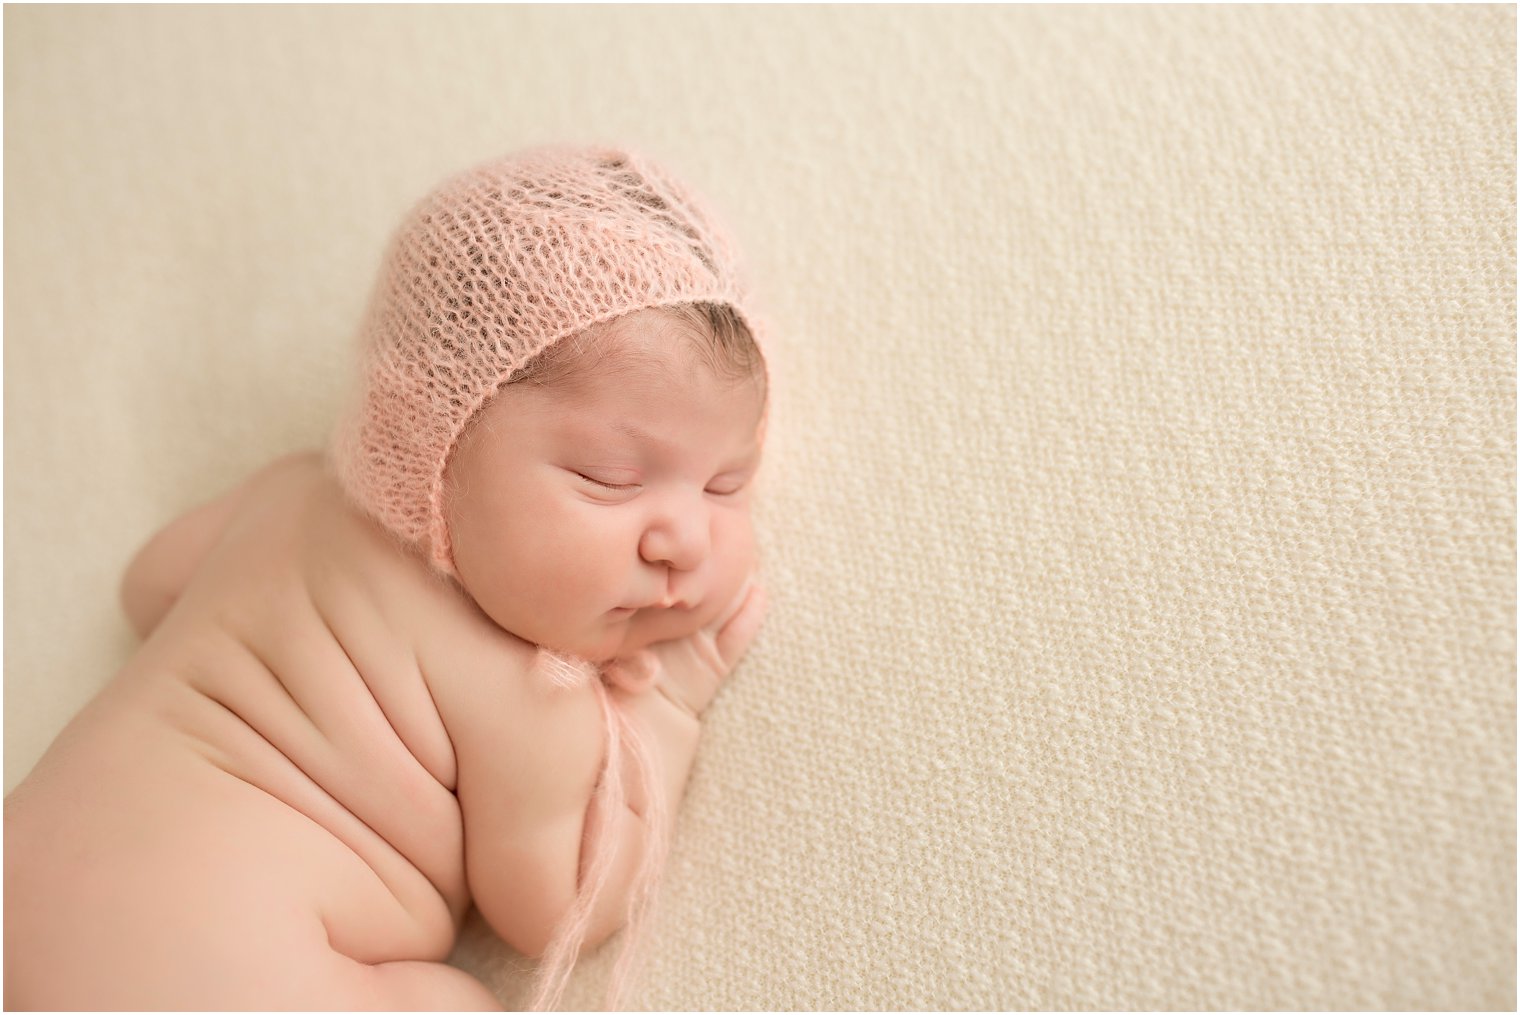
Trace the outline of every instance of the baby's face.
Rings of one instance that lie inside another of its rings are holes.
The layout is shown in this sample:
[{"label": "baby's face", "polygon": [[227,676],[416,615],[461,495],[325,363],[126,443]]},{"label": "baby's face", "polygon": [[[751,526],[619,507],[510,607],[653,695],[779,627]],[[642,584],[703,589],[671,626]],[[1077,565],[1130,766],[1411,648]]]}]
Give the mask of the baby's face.
[{"label": "baby's face", "polygon": [[542,387],[527,382],[504,387],[472,425],[448,466],[448,520],[456,569],[467,592],[499,626],[530,642],[598,661],[624,656],[655,642],[686,635],[711,621],[731,602],[756,565],[749,495],[761,457],[757,430],[764,396],[756,378],[733,380],[712,371],[657,310],[622,317],[611,326],[613,347],[606,360],[572,379]]}]

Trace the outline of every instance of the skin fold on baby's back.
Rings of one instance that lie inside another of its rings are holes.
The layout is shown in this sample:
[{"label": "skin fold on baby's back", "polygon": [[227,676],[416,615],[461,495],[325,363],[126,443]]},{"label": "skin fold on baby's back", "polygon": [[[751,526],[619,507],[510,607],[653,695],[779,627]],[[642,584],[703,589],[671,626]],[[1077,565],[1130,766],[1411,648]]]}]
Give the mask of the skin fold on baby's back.
[{"label": "skin fold on baby's back", "polygon": [[[109,993],[110,977],[152,976],[151,961],[130,955],[132,927],[102,917],[135,891],[171,937],[177,926],[212,953],[269,936],[304,948],[310,938],[360,962],[445,958],[468,903],[454,750],[436,697],[440,680],[485,682],[477,690],[489,701],[491,682],[519,679],[532,651],[488,622],[463,595],[348,507],[315,454],[288,459],[252,481],[174,607],[97,699],[78,716],[6,803],[6,927],[9,934],[35,935],[33,954],[73,955],[124,950],[118,970],[7,971],[7,1004],[60,1000],[25,989],[51,978],[95,976],[106,996],[133,1008],[132,992]],[[194,957],[187,944],[168,944],[180,952],[162,976],[181,976]],[[481,659],[500,663],[469,673],[429,674],[429,668],[475,667]],[[200,1000],[189,984],[182,1000]]]}]

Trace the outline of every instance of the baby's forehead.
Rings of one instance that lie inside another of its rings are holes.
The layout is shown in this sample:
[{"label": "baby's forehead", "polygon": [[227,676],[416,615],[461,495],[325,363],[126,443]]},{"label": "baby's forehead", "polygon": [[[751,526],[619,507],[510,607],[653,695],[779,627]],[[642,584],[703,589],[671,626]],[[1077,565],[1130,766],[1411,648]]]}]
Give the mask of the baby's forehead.
[{"label": "baby's forehead", "polygon": [[655,420],[689,412],[710,420],[713,425],[740,427],[757,425],[764,406],[764,389],[758,378],[748,374],[739,376],[716,369],[696,355],[675,363],[668,359],[652,359],[635,354],[622,359],[609,358],[544,391],[554,416],[604,424],[617,432],[641,430],[640,420]]},{"label": "baby's forehead", "polygon": [[639,447],[671,452],[698,447],[722,448],[727,457],[758,447],[758,434],[764,406],[763,393],[754,378],[726,377],[698,361],[685,370],[675,370],[667,363],[635,360],[621,365],[606,364],[578,378],[576,383],[553,387],[535,397],[539,410],[529,424],[557,438],[558,444]]},{"label": "baby's forehead", "polygon": [[560,341],[513,378],[500,393],[499,421],[526,409],[515,425],[555,439],[556,445],[581,441],[632,443],[636,434],[662,434],[665,447],[718,440],[727,447],[756,446],[767,399],[765,371],[756,359],[742,364],[720,353],[711,336],[687,318],[655,309],[635,312],[592,327]]},{"label": "baby's forehead", "polygon": [[615,320],[567,340],[557,373],[566,390],[585,392],[609,385],[651,385],[661,387],[673,397],[696,388],[728,387],[736,394],[751,386],[763,386],[763,371],[737,368],[723,364],[713,350],[711,337],[700,334],[684,322],[663,316],[659,311],[644,311]]}]

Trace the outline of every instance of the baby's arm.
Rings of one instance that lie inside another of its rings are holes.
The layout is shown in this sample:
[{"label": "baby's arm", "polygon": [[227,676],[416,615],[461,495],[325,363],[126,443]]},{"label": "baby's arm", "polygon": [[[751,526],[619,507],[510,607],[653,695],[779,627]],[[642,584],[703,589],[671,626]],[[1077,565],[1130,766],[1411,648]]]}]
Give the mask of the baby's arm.
[{"label": "baby's arm", "polygon": [[[613,836],[613,869],[591,918],[583,947],[593,947],[618,930],[626,916],[629,890],[649,836],[642,817],[645,805],[631,764],[622,772],[628,806],[609,818],[596,812],[593,798],[605,751],[604,723],[594,687],[558,688],[523,673],[504,690],[503,701],[439,704],[456,717],[451,730],[458,766],[458,794],[464,820],[467,875],[476,906],[504,941],[527,956],[542,957],[558,924],[574,903],[588,857],[601,836]],[[700,733],[698,716],[753,638],[764,612],[763,595],[756,589],[720,622],[687,638],[652,647],[639,674],[621,673],[612,700],[629,717],[647,746],[667,802],[669,831],[691,769]],[[653,681],[654,690],[638,690]]]},{"label": "baby's arm", "polygon": [[[700,738],[701,718],[724,680],[744,654],[760,627],[767,606],[763,590],[758,585],[748,584],[722,614],[707,627],[687,637],[664,642],[606,669],[614,705],[630,723],[647,750],[651,767],[650,780],[659,786],[666,808],[664,828],[658,830],[666,841],[672,834]],[[626,752],[621,777],[625,804],[610,818],[601,812],[599,799],[590,801],[582,842],[581,868],[583,876],[593,852],[609,838],[614,861],[611,877],[591,916],[585,944],[593,947],[614,933],[625,923],[633,880],[657,830],[651,827],[650,801],[642,794],[636,761]]]},{"label": "baby's arm", "polygon": [[[765,617],[766,597],[760,585],[747,585],[714,624],[687,637],[654,645],[634,658],[608,668],[615,706],[629,719],[647,749],[654,769],[650,779],[659,784],[667,807],[665,837],[672,835],[700,738],[701,719],[724,680],[747,650]],[[617,931],[625,921],[632,882],[651,839],[648,802],[641,793],[637,767],[627,754],[622,774],[625,805],[609,824],[594,799],[588,808],[582,858],[583,869],[601,836],[611,836],[616,859],[609,882],[592,915],[586,945],[593,946]]]},{"label": "baby's arm", "polygon": [[[579,845],[587,801],[594,790],[602,753],[600,708],[592,687],[561,688],[533,677],[533,647],[523,646],[516,663],[489,695],[470,694],[443,674],[431,682],[454,747],[457,770],[457,791],[464,828],[466,876],[475,905],[499,936],[520,953],[541,957],[559,919],[572,903],[578,882]],[[458,673],[481,672],[477,667],[462,667]]]},{"label": "baby's arm", "polygon": [[155,628],[177,599],[209,549],[218,541],[249,488],[272,471],[298,460],[315,460],[315,453],[308,452],[283,457],[268,465],[230,491],[187,512],[158,531],[138,552],[125,571],[120,591],[123,608],[135,631],[144,638]]}]

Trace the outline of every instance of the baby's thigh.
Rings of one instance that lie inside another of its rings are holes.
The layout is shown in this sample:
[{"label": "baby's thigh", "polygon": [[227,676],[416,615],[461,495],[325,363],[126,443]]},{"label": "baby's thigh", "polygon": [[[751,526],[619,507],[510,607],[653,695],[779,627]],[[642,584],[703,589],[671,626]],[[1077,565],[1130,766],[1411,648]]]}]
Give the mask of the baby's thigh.
[{"label": "baby's thigh", "polygon": [[303,933],[311,924],[293,923],[280,915],[263,912],[243,921],[241,927],[258,941],[283,942],[284,947],[254,948],[233,964],[200,964],[208,956],[198,942],[182,942],[182,952],[173,967],[147,979],[141,970],[124,979],[114,995],[107,990],[94,996],[110,998],[107,1008],[140,1010],[146,1007],[180,1010],[294,1010],[500,1011],[501,1003],[482,983],[462,971],[439,962],[403,960],[368,965],[338,953],[319,937]]},{"label": "baby's thigh", "polygon": [[461,970],[441,963],[420,961],[397,961],[364,968],[361,975],[368,978],[364,989],[374,1002],[363,1006],[382,1009],[416,1011],[502,1011],[500,1000],[479,981]]},{"label": "baby's thigh", "polygon": [[[7,1008],[102,1009],[319,1009],[417,1007],[402,998],[424,976],[391,974],[375,959],[426,958],[407,946],[406,917],[372,871],[322,827],[271,796],[215,770],[164,763],[149,752],[121,763],[118,771],[89,787],[67,777],[6,809],[6,1004]],[[399,938],[402,944],[357,959],[335,952],[334,940],[368,919],[372,944]],[[459,984],[444,972],[431,977],[439,990]]]},{"label": "baby's thigh", "polygon": [[311,921],[291,921],[268,911],[242,914],[237,924],[250,937],[234,961],[225,961],[213,934],[184,939],[171,932],[154,934],[156,948],[151,957],[125,950],[134,961],[85,964],[48,960],[17,969],[7,963],[6,1008],[56,1010],[302,1010],[501,1011],[500,1001],[481,983],[459,969],[431,961],[399,961],[368,965],[334,952],[320,936],[306,933]]}]

